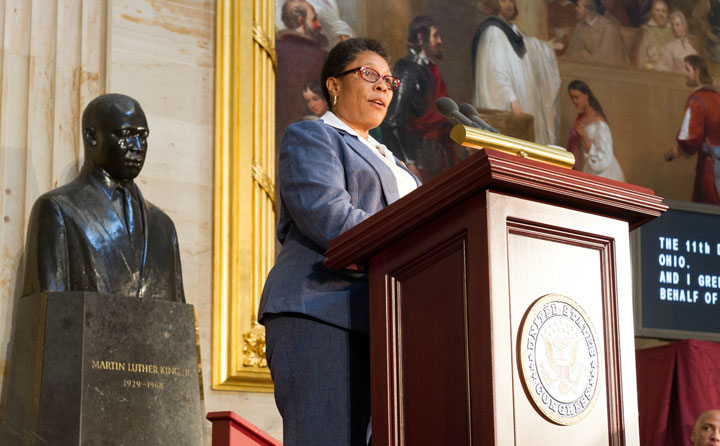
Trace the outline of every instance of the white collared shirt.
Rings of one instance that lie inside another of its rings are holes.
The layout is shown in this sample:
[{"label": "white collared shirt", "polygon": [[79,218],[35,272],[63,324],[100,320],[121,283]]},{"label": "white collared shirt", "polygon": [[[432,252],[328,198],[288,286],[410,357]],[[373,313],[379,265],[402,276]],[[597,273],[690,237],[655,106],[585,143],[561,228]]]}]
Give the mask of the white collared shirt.
[{"label": "white collared shirt", "polygon": [[365,145],[392,170],[396,180],[399,196],[402,197],[411,192],[417,188],[417,183],[413,176],[405,170],[398,166],[392,153],[389,149],[369,135],[367,140],[361,136],[333,113],[328,111],[320,118],[326,124],[335,128],[343,130],[356,137]]}]

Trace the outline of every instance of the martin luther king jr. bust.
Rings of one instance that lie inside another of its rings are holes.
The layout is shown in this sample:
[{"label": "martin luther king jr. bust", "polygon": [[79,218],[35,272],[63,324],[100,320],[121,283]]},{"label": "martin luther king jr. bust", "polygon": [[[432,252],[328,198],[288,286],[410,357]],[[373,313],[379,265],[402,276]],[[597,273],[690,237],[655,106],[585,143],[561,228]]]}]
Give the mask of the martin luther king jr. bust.
[{"label": "martin luther king jr. bust", "polygon": [[144,113],[138,102],[128,96],[117,94],[105,94],[94,99],[85,108],[82,118],[82,134],[84,145],[84,164],[79,174],[72,182],[44,194],[35,202],[30,217],[26,245],[23,296],[46,291],[85,291],[185,302],[177,237],[173,222],[164,212],[145,200],[134,180],[142,169],[147,151],[149,130]]}]

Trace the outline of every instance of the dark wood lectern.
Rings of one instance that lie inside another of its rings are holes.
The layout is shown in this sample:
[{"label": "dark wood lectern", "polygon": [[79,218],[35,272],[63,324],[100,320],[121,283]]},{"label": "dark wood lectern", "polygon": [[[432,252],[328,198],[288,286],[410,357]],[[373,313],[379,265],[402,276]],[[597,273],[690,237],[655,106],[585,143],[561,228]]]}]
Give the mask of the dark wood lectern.
[{"label": "dark wood lectern", "polygon": [[666,208],[651,190],[529,160],[486,148],[423,187],[332,241],[325,264],[339,269],[352,264],[369,264],[370,280],[373,445],[609,445],[638,445],[629,230],[659,215]]}]

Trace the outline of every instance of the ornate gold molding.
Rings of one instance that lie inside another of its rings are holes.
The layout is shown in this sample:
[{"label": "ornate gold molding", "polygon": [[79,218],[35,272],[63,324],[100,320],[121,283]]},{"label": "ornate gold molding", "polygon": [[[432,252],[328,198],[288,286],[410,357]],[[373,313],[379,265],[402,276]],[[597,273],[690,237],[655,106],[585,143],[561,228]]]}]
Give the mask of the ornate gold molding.
[{"label": "ornate gold molding", "polygon": [[268,199],[274,204],[275,200],[275,193],[274,182],[260,164],[253,160],[252,169],[253,180],[261,187],[266,194]]},{"label": "ornate gold molding", "polygon": [[243,339],[244,343],[243,348],[244,357],[243,364],[244,368],[249,366],[254,367],[267,368],[265,334],[263,333],[248,332],[243,334]]},{"label": "ornate gold molding", "polygon": [[253,37],[255,41],[259,44],[261,48],[267,52],[273,62],[273,66],[277,69],[277,58],[273,42],[273,40],[258,24],[254,22],[252,30],[253,30]]},{"label": "ornate gold molding", "polygon": [[217,0],[216,7],[215,132],[214,185],[212,383],[212,389],[220,390],[272,391],[272,383],[265,359],[265,340],[263,327],[257,323],[257,307],[264,280],[274,259],[275,246],[274,231],[275,221],[274,192],[275,152],[275,56],[271,36],[274,29],[274,2],[270,0]]}]

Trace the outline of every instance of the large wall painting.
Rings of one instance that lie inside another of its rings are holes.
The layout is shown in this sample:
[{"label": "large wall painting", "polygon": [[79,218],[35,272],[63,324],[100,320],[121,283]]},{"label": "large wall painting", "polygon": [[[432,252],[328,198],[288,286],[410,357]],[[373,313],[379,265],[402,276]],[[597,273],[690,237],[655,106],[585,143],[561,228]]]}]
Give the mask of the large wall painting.
[{"label": "large wall painting", "polygon": [[[276,137],[278,145],[285,126],[300,119],[317,119],[328,107],[319,90],[320,67],[328,51],[340,40],[354,36],[369,36],[384,42],[390,50],[394,74],[404,82],[390,107],[385,123],[372,134],[410,165],[426,181],[466,157],[468,152],[448,139],[448,123],[433,110],[434,98],[446,94],[460,103],[470,103],[496,118],[501,127],[508,128],[527,117],[534,130],[519,135],[540,143],[560,145],[576,153],[576,169],[652,188],[662,197],[691,201],[697,155],[684,155],[667,162],[685,114],[685,103],[695,87],[687,84],[684,57],[695,53],[707,63],[710,75],[720,74],[720,2],[705,0],[515,0],[409,0],[401,2],[334,0],[276,1],[276,44],[278,60]],[[525,38],[518,39],[511,26],[519,28]]]},{"label": "large wall painting", "polygon": [[[285,127],[293,121],[320,117],[328,107],[319,90],[319,67],[332,46],[348,37],[369,36],[385,43],[392,57],[391,66],[408,91],[399,91],[382,126],[373,133],[427,181],[467,156],[469,152],[447,140],[448,124],[437,116],[432,105],[436,96],[445,95],[480,108],[481,114],[507,134],[567,148],[578,155],[574,168],[652,188],[662,197],[689,202],[693,196],[697,156],[708,161],[700,178],[708,191],[716,192],[712,146],[686,156],[674,150],[676,138],[686,120],[688,133],[693,126],[684,105],[696,88],[686,72],[684,56],[695,54],[708,65],[709,75],[720,77],[720,1],[716,0],[384,0],[292,0],[312,13],[301,18],[291,11],[283,16],[284,0],[217,1],[215,205],[213,359],[213,389],[268,391],[273,389],[264,356],[264,331],[257,321],[257,308],[261,287],[276,251],[273,234],[275,215],[275,151]],[[516,26],[525,37],[520,40],[505,22]]]}]

